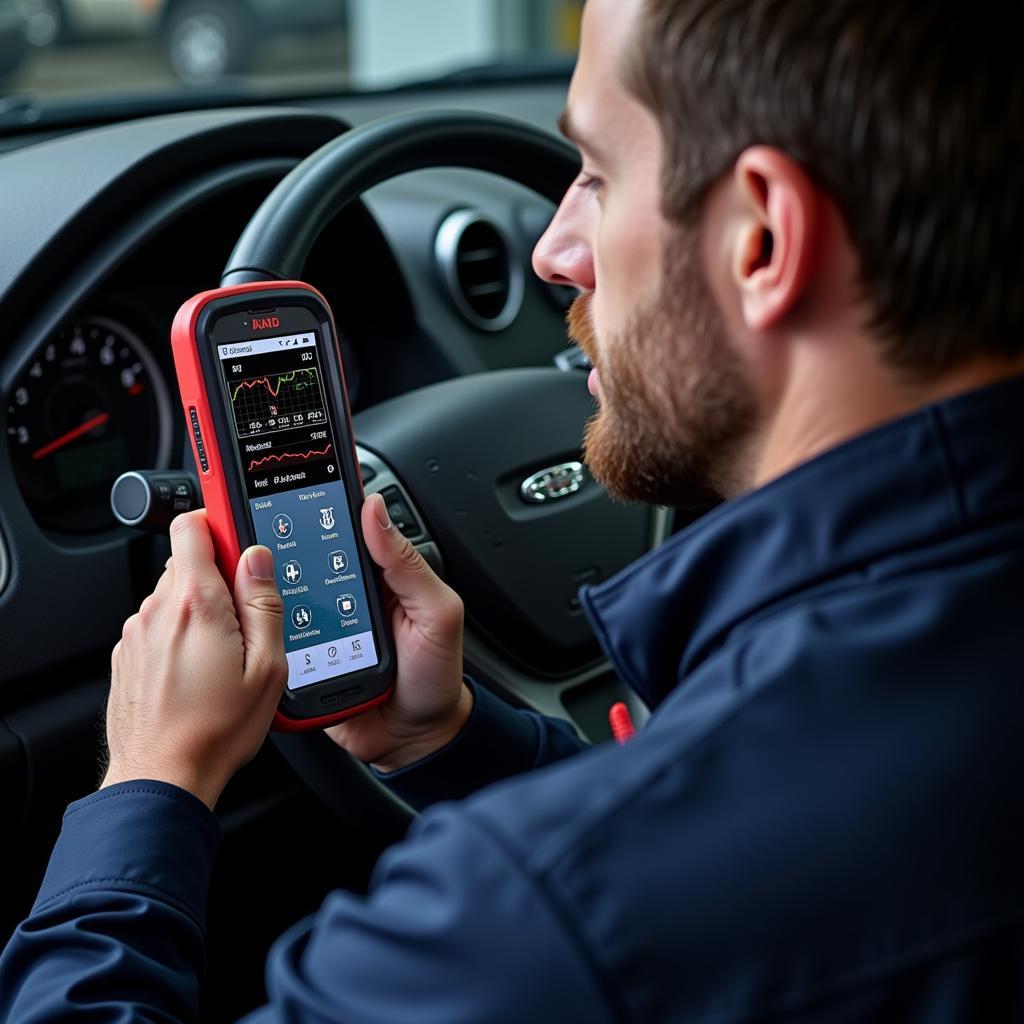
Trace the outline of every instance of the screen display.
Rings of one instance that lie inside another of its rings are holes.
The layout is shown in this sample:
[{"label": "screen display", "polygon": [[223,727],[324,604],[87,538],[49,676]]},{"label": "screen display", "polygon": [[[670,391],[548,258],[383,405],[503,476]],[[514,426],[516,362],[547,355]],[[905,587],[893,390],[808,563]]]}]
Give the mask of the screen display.
[{"label": "screen display", "polygon": [[309,332],[216,345],[243,475],[248,505],[257,540],[274,553],[278,587],[284,601],[284,639],[289,668],[288,686],[291,690],[379,664],[353,527],[337,454],[337,442],[326,399],[318,332]]}]

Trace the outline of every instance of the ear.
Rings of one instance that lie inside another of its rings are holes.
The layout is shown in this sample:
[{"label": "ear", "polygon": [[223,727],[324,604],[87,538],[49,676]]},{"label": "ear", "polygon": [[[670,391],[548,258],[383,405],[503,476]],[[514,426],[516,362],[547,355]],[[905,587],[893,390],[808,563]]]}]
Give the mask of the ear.
[{"label": "ear", "polygon": [[742,226],[736,237],[733,265],[733,275],[741,297],[743,315],[749,329],[764,331],[776,326],[799,302],[807,290],[819,237],[819,196],[816,188],[800,165],[779,150],[765,146],[756,146],[743,151],[735,166],[733,180],[742,208]]}]

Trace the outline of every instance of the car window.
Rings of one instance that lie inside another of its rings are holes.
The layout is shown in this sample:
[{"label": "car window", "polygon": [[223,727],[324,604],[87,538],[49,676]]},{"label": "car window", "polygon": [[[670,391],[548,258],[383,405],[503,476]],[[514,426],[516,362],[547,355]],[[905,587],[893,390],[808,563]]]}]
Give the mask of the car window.
[{"label": "car window", "polygon": [[567,62],[576,51],[583,0],[0,0],[0,95],[44,104],[52,102],[195,92],[273,96],[381,89],[453,75],[512,75]]}]

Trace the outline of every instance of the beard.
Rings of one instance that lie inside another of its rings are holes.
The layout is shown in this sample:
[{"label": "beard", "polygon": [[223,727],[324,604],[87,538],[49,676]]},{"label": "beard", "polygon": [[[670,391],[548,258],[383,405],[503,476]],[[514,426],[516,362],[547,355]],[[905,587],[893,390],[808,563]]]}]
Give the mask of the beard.
[{"label": "beard", "polygon": [[599,409],[585,426],[584,459],[594,477],[615,500],[637,501],[695,511],[707,509],[745,489],[745,454],[757,423],[757,398],[745,363],[730,342],[722,318],[698,263],[697,231],[680,230],[666,246],[663,279],[657,296],[634,311],[622,332],[598,341],[593,326],[590,295],[579,296],[569,311],[569,333],[598,370],[600,381]]}]

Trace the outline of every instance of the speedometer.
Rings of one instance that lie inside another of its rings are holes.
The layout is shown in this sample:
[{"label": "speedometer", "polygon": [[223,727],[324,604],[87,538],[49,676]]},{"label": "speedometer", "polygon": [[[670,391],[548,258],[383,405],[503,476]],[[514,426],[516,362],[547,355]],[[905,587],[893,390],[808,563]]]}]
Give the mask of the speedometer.
[{"label": "speedometer", "polygon": [[8,395],[8,436],[17,481],[38,523],[65,532],[86,532],[115,526],[108,497],[114,480],[125,470],[166,466],[170,452],[171,414],[167,390],[154,359],[137,336],[121,323],[101,317],[76,321],[47,340],[34,355]]}]

